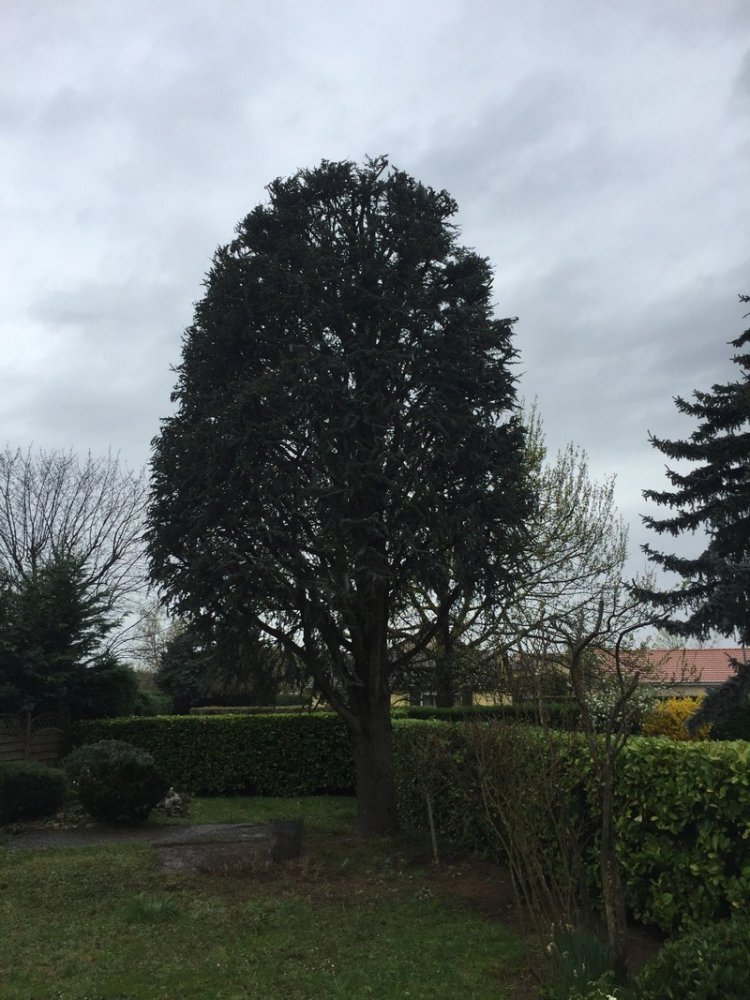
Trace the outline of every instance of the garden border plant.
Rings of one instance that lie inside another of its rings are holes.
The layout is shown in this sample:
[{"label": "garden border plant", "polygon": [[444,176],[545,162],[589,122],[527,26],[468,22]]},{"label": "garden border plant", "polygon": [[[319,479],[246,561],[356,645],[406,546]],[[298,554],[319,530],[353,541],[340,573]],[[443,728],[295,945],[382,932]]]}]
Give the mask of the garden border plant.
[{"label": "garden border plant", "polygon": [[63,771],[56,768],[50,768],[38,763],[29,761],[13,761],[0,764],[0,825],[12,823],[26,819],[35,819],[48,816],[56,812],[64,803],[67,782]]}]

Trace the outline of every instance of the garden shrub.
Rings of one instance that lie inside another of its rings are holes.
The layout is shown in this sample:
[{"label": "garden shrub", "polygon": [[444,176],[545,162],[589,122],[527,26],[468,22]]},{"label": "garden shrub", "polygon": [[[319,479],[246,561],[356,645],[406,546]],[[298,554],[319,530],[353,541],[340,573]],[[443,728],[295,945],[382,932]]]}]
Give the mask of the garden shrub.
[{"label": "garden shrub", "polygon": [[64,766],[83,806],[93,817],[109,822],[122,823],[136,823],[145,821],[153,808],[165,797],[170,785],[157,768],[153,757],[145,751],[126,742],[117,740],[103,740],[77,749],[65,759]]},{"label": "garden shrub", "polygon": [[103,739],[121,739],[148,750],[175,787],[197,794],[222,795],[243,793],[270,796],[288,796],[347,793],[354,788],[354,769],[351,742],[344,723],[332,713],[306,713],[302,714],[202,716],[195,715],[91,721],[81,724],[74,733],[75,743],[88,743]]},{"label": "garden shrub", "polygon": [[[725,917],[750,905],[750,838],[741,833],[750,830],[750,743],[689,743],[637,737],[629,741],[617,762],[615,820],[629,910],[644,924],[653,924],[667,931]],[[428,736],[417,723],[404,732],[404,722],[395,727],[397,789],[403,823],[426,829],[426,813],[420,787],[424,780],[419,768],[426,767],[427,780],[435,783],[434,811],[443,835],[490,856],[502,857],[488,835],[489,821],[480,814],[481,795],[476,760],[471,748],[471,727],[443,725],[429,754],[419,754],[415,745]],[[595,890],[599,879],[597,851],[598,811],[590,761],[581,739],[572,733],[564,739],[562,753],[569,761],[570,782],[559,787],[568,811],[582,832],[589,884]]]},{"label": "garden shrub", "polygon": [[636,917],[644,923],[654,923],[666,931],[721,918],[750,905],[750,840],[743,834],[750,829],[750,745],[746,743],[682,743],[664,739],[636,739],[624,751],[618,771],[617,813],[616,822],[629,902]]},{"label": "garden shrub", "polygon": [[635,993],[637,1000],[746,1000],[750,992],[750,918],[737,916],[732,919],[711,924],[668,942],[654,959],[649,962],[637,979]]},{"label": "garden shrub", "polygon": [[691,731],[688,727],[688,722],[700,708],[702,698],[680,697],[671,697],[658,702],[646,715],[641,726],[641,735],[655,737],[662,736],[681,741],[704,740],[708,738],[711,728],[710,724],[704,724]]},{"label": "garden shrub", "polygon": [[63,805],[66,791],[66,779],[63,771],[56,768],[50,768],[34,762],[15,761],[0,764],[0,825],[12,823],[25,819],[41,818],[55,813]]},{"label": "garden shrub", "polygon": [[463,728],[443,721],[421,721],[402,719],[393,723],[394,763],[400,821],[406,828],[427,829],[427,809],[426,794],[430,797],[436,831],[445,839],[485,853],[489,850],[480,791],[474,779],[475,771]]}]

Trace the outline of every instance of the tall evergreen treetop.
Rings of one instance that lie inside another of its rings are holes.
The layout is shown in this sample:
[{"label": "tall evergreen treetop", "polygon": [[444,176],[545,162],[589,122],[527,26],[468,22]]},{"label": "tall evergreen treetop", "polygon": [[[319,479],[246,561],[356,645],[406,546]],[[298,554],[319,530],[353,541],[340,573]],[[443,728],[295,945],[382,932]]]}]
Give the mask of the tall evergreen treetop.
[{"label": "tall evergreen treetop", "polygon": [[[457,243],[451,196],[424,186],[380,158],[363,165],[326,162],[269,185],[270,203],[256,207],[238,226],[235,241],[217,250],[193,324],[186,332],[174,400],[178,405],[154,443],[148,538],[153,575],[191,628],[213,621],[244,621],[279,640],[306,665],[326,699],[343,716],[354,738],[360,824],[363,832],[382,833],[395,827],[395,799],[390,757],[389,676],[397,664],[426,646],[464,587],[502,594],[511,590],[522,559],[527,493],[522,465],[523,433],[516,407],[511,321],[493,318],[490,264]],[[388,650],[389,623],[405,591],[416,582],[429,587],[441,580],[446,553],[450,553],[456,581],[429,623],[402,650]]]},{"label": "tall evergreen treetop", "polygon": [[[643,517],[644,523],[658,533],[676,536],[684,532],[705,531],[708,545],[696,559],[665,554],[643,545],[648,558],[657,565],[682,577],[684,584],[667,591],[643,591],[643,595],[654,604],[671,612],[686,612],[684,619],[673,618],[668,627],[675,634],[705,639],[714,630],[726,635],[735,633],[742,644],[750,644],[750,328],[730,344],[737,350],[732,359],[742,373],[736,381],[713,386],[709,392],[694,391],[692,400],[674,399],[679,411],[698,419],[698,426],[686,441],[668,441],[651,436],[651,443],[670,459],[697,463],[694,468],[684,474],[668,468],[667,476],[674,489],[670,491],[645,491],[643,496],[676,512],[667,518]],[[741,302],[750,302],[750,296],[739,296]]]}]

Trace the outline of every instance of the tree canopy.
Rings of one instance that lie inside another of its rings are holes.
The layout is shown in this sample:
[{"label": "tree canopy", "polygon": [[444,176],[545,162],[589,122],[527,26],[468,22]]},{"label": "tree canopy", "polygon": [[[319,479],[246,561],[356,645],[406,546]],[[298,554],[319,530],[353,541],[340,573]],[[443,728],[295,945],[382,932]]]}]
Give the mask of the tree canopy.
[{"label": "tree canopy", "polygon": [[[706,639],[713,630],[725,635],[736,634],[742,644],[750,643],[750,328],[730,344],[737,350],[732,359],[741,373],[737,380],[715,385],[708,392],[694,391],[692,401],[677,397],[675,403],[680,412],[697,419],[698,425],[687,440],[670,441],[650,435],[651,444],[670,459],[695,464],[688,472],[668,468],[666,473],[673,490],[645,490],[644,497],[675,512],[671,517],[643,517],[644,523],[658,533],[676,536],[703,530],[708,541],[702,553],[695,558],[662,553],[645,544],[643,548],[652,563],[683,578],[679,585],[667,590],[642,590],[643,597],[671,614],[666,627],[675,634]],[[750,302],[750,296],[740,296],[740,302]]]},{"label": "tree canopy", "polygon": [[116,457],[79,459],[73,452],[4,449],[0,454],[0,712],[64,710],[76,717],[116,713],[135,704],[136,684],[129,671],[112,654],[123,618],[129,610],[131,597],[146,583],[142,534],[146,487],[144,476],[123,469]]},{"label": "tree canopy", "polygon": [[[516,409],[512,321],[493,318],[489,262],[459,244],[452,220],[457,206],[448,194],[425,186],[379,158],[362,165],[326,162],[269,185],[269,203],[255,208],[237,227],[235,240],[217,251],[193,323],[186,332],[175,391],[176,413],[165,420],[154,444],[148,535],[152,574],[180,615],[197,628],[204,621],[240,618],[283,642],[307,667],[325,698],[341,714],[352,732],[357,770],[360,828],[377,834],[395,828],[395,801],[390,758],[389,676],[398,663],[424,649],[465,588],[501,596],[511,592],[523,558],[528,492],[521,460],[524,434]],[[405,591],[416,583],[438,590],[449,551],[454,582],[407,648],[388,652],[389,623]]]},{"label": "tree canopy", "polygon": [[[543,650],[542,658],[548,663],[552,649],[569,646],[570,636],[586,630],[598,616],[602,601],[608,613],[623,596],[622,580],[627,552],[627,531],[614,503],[614,477],[598,483],[591,478],[586,452],[570,444],[549,459],[540,415],[534,404],[525,413],[526,440],[524,452],[525,471],[536,501],[529,518],[524,571],[516,581],[514,592],[500,603],[466,591],[450,610],[447,624],[425,655],[407,667],[402,680],[402,687],[436,691],[438,705],[453,704],[456,695],[469,689],[512,691],[515,680],[522,681],[523,670],[509,669]],[[435,612],[435,598],[424,588],[413,593],[400,618],[400,627],[408,637],[415,619],[423,621]],[[555,677],[548,677],[549,685],[554,687]]]}]

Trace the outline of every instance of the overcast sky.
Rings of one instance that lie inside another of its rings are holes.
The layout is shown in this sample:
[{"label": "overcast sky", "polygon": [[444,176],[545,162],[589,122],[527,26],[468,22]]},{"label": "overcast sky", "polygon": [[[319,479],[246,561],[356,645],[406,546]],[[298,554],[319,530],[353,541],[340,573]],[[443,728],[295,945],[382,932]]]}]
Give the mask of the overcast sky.
[{"label": "overcast sky", "polygon": [[0,445],[120,452],[130,465],[143,464],[169,402],[181,341],[215,247],[231,239],[235,223],[265,197],[268,181],[319,161],[388,153],[393,163],[458,199],[462,239],[493,263],[498,315],[516,317],[521,395],[536,397],[552,450],[572,440],[587,450],[597,478],[617,474],[617,503],[631,527],[634,569],[642,565],[641,489],[662,487],[663,459],[648,445],[647,432],[684,437],[695,425],[676,411],[671,398],[734,376],[727,342],[748,326],[736,294],[750,291],[750,6],[747,0],[419,0],[258,2],[254,0],[1,0],[0,13]]}]

